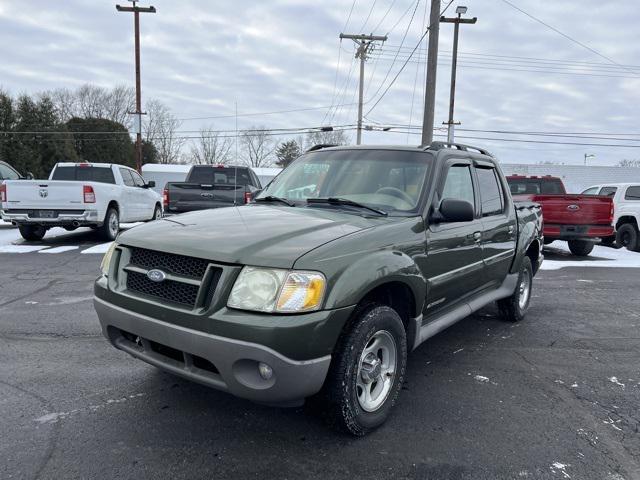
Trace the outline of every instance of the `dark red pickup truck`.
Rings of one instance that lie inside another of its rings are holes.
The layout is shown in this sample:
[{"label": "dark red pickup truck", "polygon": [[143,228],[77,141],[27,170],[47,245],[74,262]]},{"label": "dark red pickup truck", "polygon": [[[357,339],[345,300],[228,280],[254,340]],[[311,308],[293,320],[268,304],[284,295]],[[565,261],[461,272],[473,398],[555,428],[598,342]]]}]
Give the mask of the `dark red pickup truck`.
[{"label": "dark red pickup truck", "polygon": [[528,200],[538,203],[542,206],[543,213],[545,245],[555,240],[567,240],[570,251],[575,255],[584,256],[589,255],[593,249],[595,242],[601,239],[611,238],[614,234],[613,219],[614,210],[612,198],[605,196],[601,196],[574,194],[567,194],[562,179],[551,176],[524,176],[514,175],[507,178],[512,195],[516,201]]}]

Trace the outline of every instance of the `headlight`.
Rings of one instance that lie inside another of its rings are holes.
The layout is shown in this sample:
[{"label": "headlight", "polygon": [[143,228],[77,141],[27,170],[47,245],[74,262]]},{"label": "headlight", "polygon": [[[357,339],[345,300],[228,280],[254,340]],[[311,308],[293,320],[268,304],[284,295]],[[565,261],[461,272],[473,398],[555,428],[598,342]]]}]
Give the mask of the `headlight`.
[{"label": "headlight", "polygon": [[116,244],[117,243],[113,242],[112,243],[105,254],[102,260],[101,264],[101,268],[102,274],[106,276],[108,273],[111,260],[113,254],[115,250]]},{"label": "headlight", "polygon": [[244,267],[234,285],[227,303],[228,307],[233,308],[265,312],[283,312],[288,313],[318,310],[321,306],[325,290],[326,281],[323,275],[317,272],[293,271],[252,267]]}]

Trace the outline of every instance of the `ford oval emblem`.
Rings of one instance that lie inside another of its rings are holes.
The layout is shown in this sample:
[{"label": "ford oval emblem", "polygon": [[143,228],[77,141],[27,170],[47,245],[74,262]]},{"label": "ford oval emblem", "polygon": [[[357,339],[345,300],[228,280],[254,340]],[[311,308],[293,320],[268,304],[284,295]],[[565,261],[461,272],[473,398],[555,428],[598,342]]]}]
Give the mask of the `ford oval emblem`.
[{"label": "ford oval emblem", "polygon": [[167,275],[163,271],[156,269],[154,269],[147,272],[147,277],[152,281],[158,283],[162,282],[166,279]]},{"label": "ford oval emblem", "polygon": [[567,206],[567,209],[571,211],[575,211],[580,210],[580,206],[575,204],[570,204],[572,205]]}]

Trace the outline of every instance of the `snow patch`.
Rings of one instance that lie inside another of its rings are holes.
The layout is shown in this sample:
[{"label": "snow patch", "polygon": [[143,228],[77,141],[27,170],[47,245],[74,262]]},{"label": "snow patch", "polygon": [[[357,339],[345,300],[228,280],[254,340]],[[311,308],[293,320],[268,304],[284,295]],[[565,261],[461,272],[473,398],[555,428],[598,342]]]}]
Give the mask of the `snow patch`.
[{"label": "snow patch", "polygon": [[80,247],[76,246],[61,246],[59,247],[49,248],[41,250],[37,253],[43,253],[54,254],[61,253],[78,249]]},{"label": "snow patch", "polygon": [[555,473],[555,471],[560,471],[562,474],[564,478],[571,478],[569,474],[564,470],[572,465],[568,464],[564,464],[556,461],[551,465],[550,469]]},{"label": "snow patch", "polygon": [[82,251],[81,253],[84,254],[104,254],[106,253],[113,242],[107,242],[109,243],[100,244]]},{"label": "snow patch", "polygon": [[480,375],[475,375],[474,378],[475,380],[480,382],[482,383],[486,383],[490,381],[490,380],[488,377]]},{"label": "snow patch", "polygon": [[550,246],[545,246],[546,256],[540,270],[557,270],[569,267],[598,267],[621,268],[640,268],[640,254],[636,252],[632,252],[625,249],[615,249],[597,245],[588,257],[581,258],[572,255],[568,249],[566,242],[561,242],[557,241]]},{"label": "snow patch", "polygon": [[47,248],[46,246],[24,245],[0,245],[0,253],[27,253],[36,252],[43,249]]},{"label": "snow patch", "polygon": [[625,388],[625,384],[621,383],[618,379],[617,377],[613,376],[609,378],[609,381],[617,385],[623,387],[621,388]]}]

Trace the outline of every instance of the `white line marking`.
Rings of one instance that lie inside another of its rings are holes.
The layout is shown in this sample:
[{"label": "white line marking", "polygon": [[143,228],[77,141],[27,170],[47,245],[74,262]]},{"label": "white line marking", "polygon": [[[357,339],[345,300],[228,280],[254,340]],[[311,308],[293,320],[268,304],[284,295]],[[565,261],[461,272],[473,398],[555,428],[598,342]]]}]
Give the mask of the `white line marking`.
[{"label": "white line marking", "polygon": [[82,251],[81,253],[84,254],[105,254],[108,250],[112,243],[113,242],[109,242],[107,243],[101,244],[94,246]]},{"label": "white line marking", "polygon": [[18,254],[36,252],[40,250],[47,248],[46,246],[24,245],[4,245],[0,247],[0,253],[20,253]]},{"label": "white line marking", "polygon": [[39,253],[45,253],[54,254],[61,253],[78,249],[80,247],[76,246],[59,246],[61,247],[57,247],[41,250],[40,249]]}]

